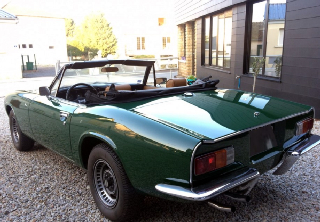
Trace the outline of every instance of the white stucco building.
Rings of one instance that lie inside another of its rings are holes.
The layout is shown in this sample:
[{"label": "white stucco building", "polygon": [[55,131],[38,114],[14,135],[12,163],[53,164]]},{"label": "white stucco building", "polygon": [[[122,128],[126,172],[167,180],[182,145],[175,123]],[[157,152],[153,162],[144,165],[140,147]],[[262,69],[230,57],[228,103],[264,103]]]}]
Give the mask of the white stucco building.
[{"label": "white stucco building", "polygon": [[[160,1],[139,0],[135,1],[115,1],[111,8],[106,6],[104,11],[107,20],[111,25],[118,42],[117,45],[117,53],[121,58],[141,55],[154,55],[156,58],[168,56],[177,56],[177,27],[174,18],[173,1],[168,0]],[[105,2],[106,5],[110,3]]]},{"label": "white stucco building", "polygon": [[22,77],[21,69],[27,69],[26,64],[29,55],[29,62],[33,62],[33,66],[35,69],[35,63],[38,65],[54,65],[57,60],[67,61],[67,48],[64,18],[55,15],[49,12],[41,10],[41,11],[26,1],[12,0],[4,5],[0,5],[1,10],[0,17],[0,65],[5,64],[0,71],[0,79],[13,79]]},{"label": "white stucco building", "polygon": [[17,79],[22,77],[21,66],[21,57],[19,52],[17,34],[18,30],[17,29],[18,18],[15,16],[0,9],[0,68],[0,80],[7,79]]},{"label": "white stucco building", "polygon": [[[67,47],[65,29],[65,23],[64,19],[59,18],[39,17],[32,16],[18,15],[19,23],[17,24],[18,28],[20,34],[18,39],[20,50],[21,55],[30,55],[29,56],[31,61],[34,61],[34,55],[35,55],[37,64],[42,65],[51,65],[55,64],[57,60],[67,61]],[[24,56],[24,61],[26,57]]]}]

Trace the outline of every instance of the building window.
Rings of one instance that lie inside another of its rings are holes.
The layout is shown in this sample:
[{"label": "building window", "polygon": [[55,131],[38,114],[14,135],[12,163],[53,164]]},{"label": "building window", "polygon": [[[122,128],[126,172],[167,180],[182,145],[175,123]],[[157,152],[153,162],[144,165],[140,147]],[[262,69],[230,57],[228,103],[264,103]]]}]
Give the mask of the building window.
[{"label": "building window", "polygon": [[279,31],[278,46],[281,47],[283,46],[284,34],[284,28],[280,28]]},{"label": "building window", "polygon": [[260,75],[264,76],[280,78],[282,63],[283,46],[284,34],[285,20],[286,4],[286,0],[266,0],[256,3],[252,3],[248,6],[249,10],[248,16],[250,16],[248,20],[250,28],[246,30],[251,30],[251,34],[247,33],[248,39],[247,48],[248,50],[245,63],[246,68],[245,69],[245,73],[252,73],[252,63],[254,57],[261,57],[265,58],[265,63],[263,67],[260,72]]},{"label": "building window", "polygon": [[29,44],[29,48],[33,48],[33,44]]},{"label": "building window", "polygon": [[164,18],[158,18],[158,25],[161,26],[166,24],[166,19]]},{"label": "building window", "polygon": [[54,46],[49,46],[49,49],[54,49]]},{"label": "building window", "polygon": [[137,37],[137,50],[145,50],[145,37]]},{"label": "building window", "polygon": [[26,44],[22,44],[22,48],[27,48]]},{"label": "building window", "polygon": [[205,17],[203,20],[203,29],[202,60],[202,64],[206,66],[212,66],[230,69],[231,45],[232,23],[232,10],[228,10],[223,13],[216,15]]},{"label": "building window", "polygon": [[162,43],[163,49],[169,49],[170,41],[170,37],[163,37],[162,39]]}]

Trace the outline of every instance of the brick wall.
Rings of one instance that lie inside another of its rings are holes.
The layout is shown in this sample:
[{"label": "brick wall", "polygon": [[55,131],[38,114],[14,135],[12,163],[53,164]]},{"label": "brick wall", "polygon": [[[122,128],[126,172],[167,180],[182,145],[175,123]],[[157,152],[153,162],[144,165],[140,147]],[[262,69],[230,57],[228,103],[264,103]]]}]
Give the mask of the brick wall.
[{"label": "brick wall", "polygon": [[179,25],[178,28],[178,39],[179,37],[178,49],[179,65],[178,72],[179,76],[183,76],[186,77],[194,74],[194,70],[195,66],[194,66],[193,62],[195,58],[194,53],[194,37],[195,39],[194,30],[194,22],[189,22],[184,25]]}]

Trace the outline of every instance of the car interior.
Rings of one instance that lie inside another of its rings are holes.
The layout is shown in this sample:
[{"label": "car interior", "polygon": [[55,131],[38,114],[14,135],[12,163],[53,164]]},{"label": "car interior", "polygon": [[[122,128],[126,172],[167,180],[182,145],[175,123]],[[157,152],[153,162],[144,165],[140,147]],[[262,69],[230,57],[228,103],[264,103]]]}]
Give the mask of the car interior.
[{"label": "car interior", "polygon": [[[71,86],[62,86],[57,90],[56,97],[65,99],[74,102],[82,104],[115,103],[133,101],[162,96],[177,94],[182,94],[187,92],[191,92],[216,89],[216,86],[220,80],[209,80],[209,78],[204,79],[196,84],[192,85],[187,85],[187,82],[185,78],[173,78],[168,80],[165,78],[155,78],[154,61],[143,61],[131,60],[129,65],[135,64],[136,65],[145,66],[146,70],[144,75],[144,79],[141,83],[125,84],[98,82],[91,84],[79,82]],[[99,68],[101,73],[115,73],[119,71],[118,67],[113,66],[113,64],[123,64],[128,63],[128,60],[118,60],[110,61],[106,60],[105,63],[89,62],[80,62],[65,66],[64,73],[67,68],[73,69],[75,65],[75,68],[94,68],[99,67],[100,64],[104,66]],[[150,72],[153,68],[153,75],[154,79],[152,83],[147,82]],[[60,79],[64,77],[62,72]]]}]

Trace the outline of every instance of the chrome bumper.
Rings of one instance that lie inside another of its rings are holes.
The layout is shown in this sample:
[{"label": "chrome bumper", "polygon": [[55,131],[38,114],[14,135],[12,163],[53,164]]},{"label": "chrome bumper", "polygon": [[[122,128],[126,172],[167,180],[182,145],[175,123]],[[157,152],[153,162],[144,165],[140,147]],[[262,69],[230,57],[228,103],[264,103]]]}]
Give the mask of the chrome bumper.
[{"label": "chrome bumper", "polygon": [[272,174],[277,175],[281,175],[287,172],[299,158],[300,156],[316,146],[316,145],[320,144],[320,136],[316,135],[311,135],[311,136],[298,144],[293,146],[287,150],[283,157],[281,161],[282,162],[278,169]]},{"label": "chrome bumper", "polygon": [[198,187],[192,188],[186,188],[174,185],[163,184],[159,184],[154,187],[160,192],[164,193],[184,199],[188,200],[197,201],[201,201],[206,200],[223,193],[230,189],[245,183],[254,179],[260,176],[260,173],[256,169],[250,168],[245,168],[232,172],[223,178],[218,180],[214,180],[204,185]]}]

